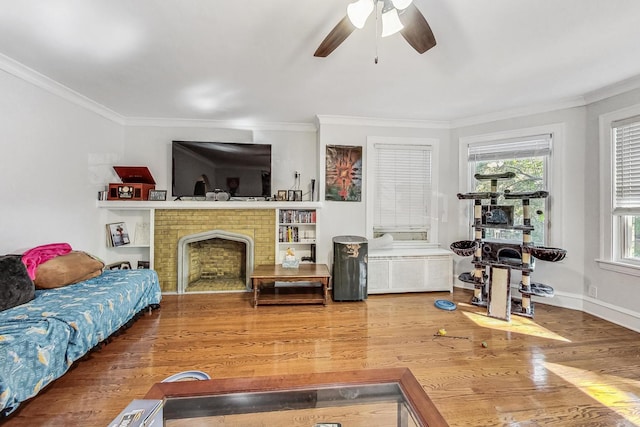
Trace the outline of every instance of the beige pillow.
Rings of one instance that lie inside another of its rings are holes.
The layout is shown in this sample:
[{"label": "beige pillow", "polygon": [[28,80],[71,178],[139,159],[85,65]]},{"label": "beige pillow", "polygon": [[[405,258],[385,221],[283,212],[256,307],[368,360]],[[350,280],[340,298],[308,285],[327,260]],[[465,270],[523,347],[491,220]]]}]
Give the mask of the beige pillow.
[{"label": "beige pillow", "polygon": [[43,289],[49,289],[56,288],[72,284],[95,277],[101,274],[104,267],[104,263],[98,259],[82,251],[73,251],[67,254],[55,257],[37,266],[34,281],[36,288]]}]

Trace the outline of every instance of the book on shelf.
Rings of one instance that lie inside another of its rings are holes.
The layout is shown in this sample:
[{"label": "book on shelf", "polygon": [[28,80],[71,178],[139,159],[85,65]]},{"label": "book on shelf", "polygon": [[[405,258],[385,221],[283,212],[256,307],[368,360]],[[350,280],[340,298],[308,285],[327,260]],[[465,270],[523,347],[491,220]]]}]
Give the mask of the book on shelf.
[{"label": "book on shelf", "polygon": [[315,210],[281,210],[279,214],[279,223],[291,223],[312,224],[316,224],[316,214]]},{"label": "book on shelf", "polygon": [[130,244],[130,240],[128,231],[125,222],[118,222],[116,223],[112,223],[106,224],[107,232],[107,245],[110,247],[117,247],[126,245]]},{"label": "book on shelf", "polygon": [[315,243],[315,230],[305,229],[303,227],[302,231],[299,226],[284,225],[280,225],[278,239],[280,243],[286,243],[290,242],[297,243]]},{"label": "book on shelf", "polygon": [[297,226],[279,226],[279,242],[298,242],[299,236],[299,230]]}]

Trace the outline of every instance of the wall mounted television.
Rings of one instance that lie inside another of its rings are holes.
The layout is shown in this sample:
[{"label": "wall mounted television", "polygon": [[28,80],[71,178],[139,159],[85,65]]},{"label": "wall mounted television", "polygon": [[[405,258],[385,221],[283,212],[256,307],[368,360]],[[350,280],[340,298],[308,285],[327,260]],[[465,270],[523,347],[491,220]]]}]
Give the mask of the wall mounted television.
[{"label": "wall mounted television", "polygon": [[271,193],[271,144],[217,142],[182,141],[172,141],[172,196],[177,197],[204,197],[209,192],[219,190],[229,193],[230,197],[247,198],[269,197]]}]

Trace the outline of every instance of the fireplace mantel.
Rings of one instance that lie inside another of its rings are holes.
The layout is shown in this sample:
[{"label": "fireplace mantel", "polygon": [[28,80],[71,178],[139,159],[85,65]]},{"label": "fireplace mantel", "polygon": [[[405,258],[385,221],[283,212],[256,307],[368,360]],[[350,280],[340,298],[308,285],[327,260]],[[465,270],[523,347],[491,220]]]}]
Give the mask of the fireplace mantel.
[{"label": "fireplace mantel", "polygon": [[302,201],[296,202],[274,201],[187,201],[131,201],[96,201],[98,208],[102,208],[124,210],[166,209],[317,209],[322,208],[322,202]]}]

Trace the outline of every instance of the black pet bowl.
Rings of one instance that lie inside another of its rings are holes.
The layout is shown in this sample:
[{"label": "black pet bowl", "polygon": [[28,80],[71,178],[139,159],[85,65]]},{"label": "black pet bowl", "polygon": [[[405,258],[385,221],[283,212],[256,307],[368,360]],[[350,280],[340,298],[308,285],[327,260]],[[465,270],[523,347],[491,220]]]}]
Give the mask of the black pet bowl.
[{"label": "black pet bowl", "polygon": [[476,245],[475,241],[465,240],[457,241],[451,244],[450,247],[453,252],[460,256],[469,256],[473,255],[476,249]]},{"label": "black pet bowl", "polygon": [[542,247],[538,246],[538,247],[533,246],[529,248],[531,255],[540,260],[550,262],[556,262],[560,261],[564,259],[566,255],[566,250],[558,248]]}]

